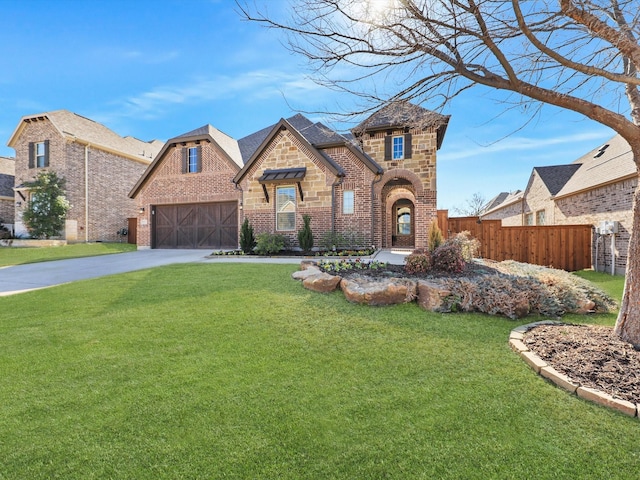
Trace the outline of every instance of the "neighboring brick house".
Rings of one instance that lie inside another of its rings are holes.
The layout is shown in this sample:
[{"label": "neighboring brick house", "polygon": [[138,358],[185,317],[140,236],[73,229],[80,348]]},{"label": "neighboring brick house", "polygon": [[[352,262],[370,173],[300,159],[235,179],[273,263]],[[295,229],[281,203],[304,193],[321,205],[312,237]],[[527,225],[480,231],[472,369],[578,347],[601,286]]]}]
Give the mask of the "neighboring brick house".
[{"label": "neighboring brick house", "polygon": [[[502,219],[503,225],[553,225],[592,224],[594,228],[592,251],[594,268],[623,274],[626,267],[628,244],[633,221],[632,212],[633,197],[638,181],[638,174],[629,145],[621,136],[617,135],[601,146],[591,151],[567,165],[534,168],[527,188],[519,202],[512,203],[510,214],[505,202],[485,211],[481,219]],[[613,230],[600,231],[603,222],[613,222]],[[513,213],[519,206],[521,210],[520,223]]]},{"label": "neighboring brick house", "polygon": [[13,186],[14,188],[15,162],[13,158],[4,157],[0,157],[0,224],[7,226],[12,229],[14,221],[15,210],[14,203],[15,205]]},{"label": "neighboring brick house", "polygon": [[524,221],[523,216],[523,202],[524,192],[520,190],[516,190],[513,192],[502,192],[488,202],[481,216],[482,219],[491,220],[502,220],[502,226],[516,226],[523,225]]},{"label": "neighboring brick house", "polygon": [[22,117],[8,143],[16,152],[15,163],[15,206],[16,234],[27,234],[21,220],[22,214],[29,200],[29,193],[24,183],[33,181],[39,172],[51,169],[66,180],[66,196],[72,206],[67,215],[64,236],[68,241],[115,241],[120,239],[118,232],[127,226],[127,218],[137,216],[136,203],[127,197],[129,191],[163,145],[160,141],[143,142],[132,137],[122,137],[97,122],[65,110],[59,110]]},{"label": "neighboring brick house", "polygon": [[[293,247],[297,246],[297,231],[302,228],[303,215],[309,215],[316,242],[327,234],[339,234],[358,246],[397,247],[426,246],[428,225],[436,219],[436,150],[441,146],[449,118],[407,103],[403,103],[380,110],[345,136],[298,114],[234,142],[227,136],[209,126],[172,139],[130,193],[144,212],[139,219],[139,248],[179,247],[218,248],[237,247],[240,224],[247,218],[257,234],[265,232],[282,234],[289,238]],[[189,159],[189,149],[199,145],[204,159],[208,155],[225,161],[203,162],[201,170],[185,170],[185,154]],[[159,219],[157,210],[171,207],[179,211]],[[197,213],[204,204],[213,214]],[[234,232],[230,226],[236,218],[235,243],[231,245]],[[202,234],[196,233],[204,217]],[[206,242],[192,241],[196,238],[207,238]],[[146,227],[150,233],[140,235]],[[236,147],[241,157],[236,159]],[[223,220],[229,223],[222,229]]]}]

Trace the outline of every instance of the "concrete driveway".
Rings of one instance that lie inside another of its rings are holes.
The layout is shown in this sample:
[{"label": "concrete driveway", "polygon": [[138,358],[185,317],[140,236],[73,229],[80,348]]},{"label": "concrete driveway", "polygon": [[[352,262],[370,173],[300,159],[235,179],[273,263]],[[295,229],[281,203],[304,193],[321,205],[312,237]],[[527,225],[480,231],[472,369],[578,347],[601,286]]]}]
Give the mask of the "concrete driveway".
[{"label": "concrete driveway", "polygon": [[[245,257],[223,256],[206,258],[210,250],[140,250],[132,252],[37,263],[4,267],[0,267],[0,296],[4,296],[81,280],[178,263],[196,263],[200,262],[213,263],[270,263],[299,264],[302,258],[298,257]],[[392,263],[402,264],[404,259],[404,253],[382,251],[373,256],[376,260]]]}]

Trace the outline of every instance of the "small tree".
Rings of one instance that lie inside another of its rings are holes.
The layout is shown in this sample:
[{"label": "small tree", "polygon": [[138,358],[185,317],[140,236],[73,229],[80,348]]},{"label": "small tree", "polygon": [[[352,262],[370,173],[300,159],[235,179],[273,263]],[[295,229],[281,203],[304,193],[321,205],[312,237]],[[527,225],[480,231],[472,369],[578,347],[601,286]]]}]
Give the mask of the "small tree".
[{"label": "small tree", "polygon": [[242,251],[246,254],[252,253],[256,245],[256,241],[253,228],[249,222],[248,218],[245,218],[241,228],[240,237],[240,246]]},{"label": "small tree", "polygon": [[298,233],[298,239],[300,247],[303,251],[308,252],[313,248],[314,241],[312,231],[310,225],[311,217],[307,214],[303,215],[303,220],[304,224],[302,229]]},{"label": "small tree", "polygon": [[443,235],[436,221],[435,221],[430,224],[428,235],[428,248],[429,252],[433,253],[444,241]]},{"label": "small tree", "polygon": [[487,204],[487,200],[485,198],[480,192],[475,192],[471,197],[466,199],[464,206],[457,206],[453,207],[453,211],[458,215],[471,216],[479,216],[484,211]]},{"label": "small tree", "polygon": [[65,179],[60,177],[53,171],[44,171],[39,173],[34,182],[26,182],[25,186],[30,189],[30,200],[21,217],[31,236],[35,238],[48,238],[59,235],[64,227],[66,214],[71,206],[65,196]]}]

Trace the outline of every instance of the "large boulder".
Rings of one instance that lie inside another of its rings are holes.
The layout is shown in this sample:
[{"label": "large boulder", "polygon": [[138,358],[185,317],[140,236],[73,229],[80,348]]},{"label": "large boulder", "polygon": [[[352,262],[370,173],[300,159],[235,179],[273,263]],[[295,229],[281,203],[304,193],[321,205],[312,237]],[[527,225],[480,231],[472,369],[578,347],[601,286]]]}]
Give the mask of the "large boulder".
[{"label": "large boulder", "polygon": [[321,272],[314,275],[309,276],[303,280],[303,286],[308,289],[316,292],[327,293],[336,290],[341,281],[341,277],[328,274],[328,273]]},{"label": "large boulder", "polygon": [[445,287],[435,282],[426,280],[419,280],[417,283],[417,302],[420,307],[428,311],[440,312],[449,311],[448,307],[444,305],[445,300],[451,293],[451,291]]},{"label": "large boulder", "polygon": [[292,278],[302,281],[309,277],[321,274],[321,270],[314,266],[308,266],[306,268],[292,273]]},{"label": "large boulder", "polygon": [[416,296],[416,282],[412,280],[399,278],[391,278],[377,279],[364,276],[353,276],[349,278],[343,278],[340,285],[347,300],[353,303],[372,305],[387,305],[405,303],[413,301]]}]

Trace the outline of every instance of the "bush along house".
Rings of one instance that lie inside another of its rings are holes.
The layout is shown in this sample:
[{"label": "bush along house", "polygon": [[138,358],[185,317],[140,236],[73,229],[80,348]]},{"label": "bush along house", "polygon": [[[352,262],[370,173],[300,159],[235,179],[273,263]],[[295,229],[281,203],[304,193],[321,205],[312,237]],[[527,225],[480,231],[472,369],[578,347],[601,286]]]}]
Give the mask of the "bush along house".
[{"label": "bush along house", "polygon": [[139,206],[138,248],[236,248],[241,224],[247,218],[256,234],[265,233],[284,235],[294,249],[298,246],[297,233],[303,226],[303,216],[309,215],[316,245],[338,243],[351,247],[426,247],[428,226],[436,219],[436,152],[442,143],[449,118],[406,102],[392,104],[376,112],[346,135],[341,135],[321,123],[315,123],[300,114],[293,116],[236,141],[211,126],[206,126],[170,140],[130,193]]}]

